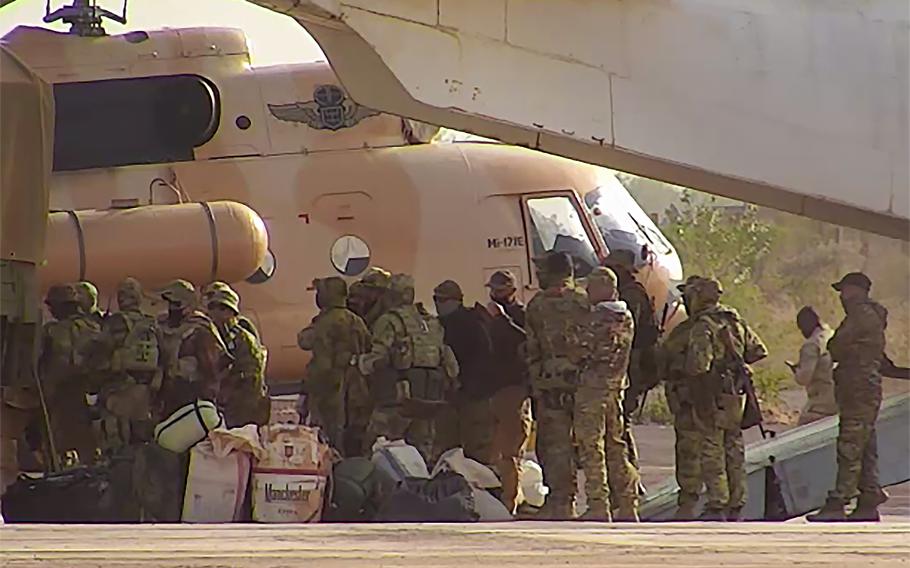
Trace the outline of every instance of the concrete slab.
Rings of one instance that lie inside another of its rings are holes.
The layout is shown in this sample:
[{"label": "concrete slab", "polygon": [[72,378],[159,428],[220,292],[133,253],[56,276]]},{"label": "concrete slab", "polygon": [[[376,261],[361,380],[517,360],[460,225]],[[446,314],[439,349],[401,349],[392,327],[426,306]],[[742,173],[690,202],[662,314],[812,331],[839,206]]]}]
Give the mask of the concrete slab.
[{"label": "concrete slab", "polygon": [[0,565],[9,568],[43,567],[90,568],[103,567],[120,568],[267,568],[311,566],[345,568],[390,566],[464,568],[502,567],[633,566],[637,568],[727,566],[741,568],[778,567],[787,565],[888,567],[905,566],[910,562],[910,524],[845,524],[821,526],[798,522],[781,524],[665,524],[613,525],[590,523],[510,523],[494,525],[260,525],[30,526],[7,526],[0,529]]}]

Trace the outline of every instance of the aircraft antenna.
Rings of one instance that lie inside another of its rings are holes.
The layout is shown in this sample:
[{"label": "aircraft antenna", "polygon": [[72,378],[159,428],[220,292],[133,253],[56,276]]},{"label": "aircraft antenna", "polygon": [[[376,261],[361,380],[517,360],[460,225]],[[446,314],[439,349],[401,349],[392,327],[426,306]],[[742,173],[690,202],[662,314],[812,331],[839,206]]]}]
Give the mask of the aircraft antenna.
[{"label": "aircraft antenna", "polygon": [[121,14],[117,14],[97,6],[97,0],[73,0],[72,4],[65,5],[51,13],[50,0],[46,1],[46,14],[42,21],[48,23],[62,21],[71,25],[70,34],[86,37],[103,37],[107,34],[103,26],[103,19],[108,18],[123,25],[127,22],[126,16],[127,0],[124,0]]}]

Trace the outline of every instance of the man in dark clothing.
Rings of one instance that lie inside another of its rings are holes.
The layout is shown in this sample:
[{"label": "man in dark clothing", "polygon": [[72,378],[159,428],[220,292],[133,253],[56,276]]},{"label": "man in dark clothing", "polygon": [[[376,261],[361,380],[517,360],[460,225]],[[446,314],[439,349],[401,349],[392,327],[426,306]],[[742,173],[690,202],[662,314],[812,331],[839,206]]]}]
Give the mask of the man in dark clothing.
[{"label": "man in dark clothing", "polygon": [[462,290],[456,282],[447,279],[434,289],[434,297],[437,313],[445,331],[445,343],[452,349],[459,364],[459,388],[454,401],[455,420],[450,420],[450,429],[442,428],[440,444],[451,447],[462,445],[465,455],[485,464],[492,464],[491,440],[492,418],[490,405],[495,386],[490,376],[492,357],[492,343],[482,315],[476,310],[464,307]]},{"label": "man in dark clothing", "polygon": [[502,306],[506,313],[513,322],[523,329],[525,325],[525,307],[517,298],[517,294],[516,281],[514,276],[509,270],[498,270],[492,274],[486,286],[490,289],[490,297],[492,301]]}]

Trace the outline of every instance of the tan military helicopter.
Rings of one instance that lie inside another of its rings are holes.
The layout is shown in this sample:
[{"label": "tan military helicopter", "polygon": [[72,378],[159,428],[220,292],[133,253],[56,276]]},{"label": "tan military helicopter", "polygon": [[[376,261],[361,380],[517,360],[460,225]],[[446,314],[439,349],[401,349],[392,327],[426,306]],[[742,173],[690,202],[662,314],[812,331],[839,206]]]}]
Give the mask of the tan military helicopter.
[{"label": "tan military helicopter", "polygon": [[326,63],[252,68],[242,31],[208,28],[137,31],[117,36],[104,36],[98,12],[86,13],[79,1],[65,13],[50,14],[74,25],[70,34],[19,26],[4,38],[6,46],[55,87],[56,121],[51,199],[48,259],[41,278],[46,283],[83,278],[95,281],[104,293],[128,274],[153,287],[180,276],[202,284],[216,277],[237,283],[245,311],[259,326],[269,351],[269,379],[279,382],[300,378],[307,356],[296,345],[296,333],[315,313],[311,279],[336,274],[355,280],[370,264],[415,275],[419,299],[429,304],[432,287],[450,277],[461,283],[469,302],[486,298],[485,281],[494,270],[509,269],[516,275],[525,301],[538,289],[530,259],[552,249],[571,252],[582,274],[603,261],[611,247],[634,250],[639,266],[638,274],[669,321],[672,283],[683,276],[677,253],[609,170],[498,143],[432,143],[436,128],[361,107],[349,98]]}]

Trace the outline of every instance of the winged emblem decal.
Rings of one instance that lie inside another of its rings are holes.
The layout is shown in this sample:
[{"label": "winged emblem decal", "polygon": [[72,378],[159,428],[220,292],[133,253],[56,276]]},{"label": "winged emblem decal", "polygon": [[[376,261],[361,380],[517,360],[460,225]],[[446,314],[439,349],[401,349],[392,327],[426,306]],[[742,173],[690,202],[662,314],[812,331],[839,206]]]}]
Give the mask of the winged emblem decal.
[{"label": "winged emblem decal", "polygon": [[303,123],[314,129],[326,129],[334,131],[344,128],[352,127],[365,118],[380,114],[378,111],[361,106],[349,99],[338,85],[318,85],[313,91],[313,100],[305,102],[297,102],[286,104],[267,104],[272,115],[281,121]]}]

